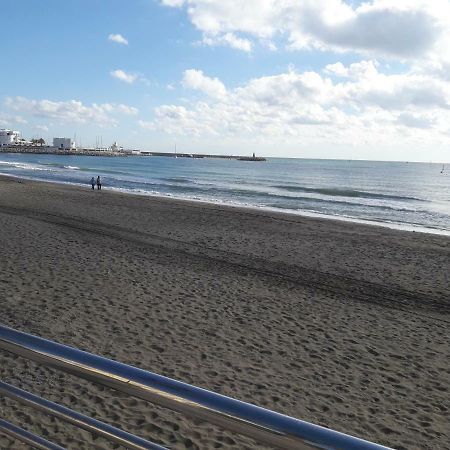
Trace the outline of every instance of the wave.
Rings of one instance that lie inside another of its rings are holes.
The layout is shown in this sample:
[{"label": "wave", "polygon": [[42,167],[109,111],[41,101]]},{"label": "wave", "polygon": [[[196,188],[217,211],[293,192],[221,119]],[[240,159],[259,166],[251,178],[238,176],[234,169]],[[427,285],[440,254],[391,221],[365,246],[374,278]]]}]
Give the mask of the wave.
[{"label": "wave", "polygon": [[39,164],[50,167],[63,168],[67,167],[66,166],[62,164],[58,163],[48,163],[39,161]]},{"label": "wave", "polygon": [[[268,206],[278,207],[283,209],[292,207],[301,204],[301,206],[318,204],[323,205],[339,205],[356,208],[361,207],[376,209],[409,212],[417,212],[416,209],[386,205],[361,203],[362,202],[322,198],[318,198],[302,196],[293,196],[274,193],[251,191],[243,189],[230,189],[213,186],[208,187],[199,185],[184,186],[143,182],[139,182],[128,180],[127,184],[136,186],[140,188],[149,186],[159,192],[165,192],[177,195],[192,196],[204,196],[218,198],[225,197],[228,201],[233,198],[246,199],[253,203],[256,201],[260,204],[265,204]],[[273,204],[275,200],[279,202]]]},{"label": "wave", "polygon": [[73,170],[79,170],[79,167],[54,163],[46,163],[38,162],[34,164],[32,163],[13,162],[5,161],[0,161],[0,165],[4,165],[19,169],[28,170],[52,171],[52,168],[66,169]]},{"label": "wave", "polygon": [[11,162],[5,161],[0,161],[0,165],[7,166],[14,168],[25,170],[40,171],[50,171],[52,170],[44,167],[39,167],[39,165],[28,163]]},{"label": "wave", "polygon": [[[56,163],[48,162],[50,163],[44,162],[39,162],[40,165],[52,168],[60,169],[75,170],[86,172],[93,172],[102,174],[105,173],[113,175],[130,175],[130,173],[128,172],[118,170],[92,167],[86,166],[87,167],[79,166],[75,166]],[[50,169],[44,169],[47,170],[52,170]]]},{"label": "wave", "polygon": [[194,181],[188,178],[180,176],[181,177],[171,177],[161,178],[161,181],[173,182],[178,183],[187,183],[185,184],[193,183]]},{"label": "wave", "polygon": [[321,205],[330,207],[331,206],[337,206],[339,205],[343,207],[351,208],[355,211],[361,207],[370,208],[370,210],[377,211],[381,210],[386,211],[393,211],[407,213],[417,213],[418,211],[414,209],[408,208],[401,208],[393,206],[381,205],[370,205],[350,202],[340,201],[327,200],[323,199],[313,199],[306,197],[300,197],[297,199],[304,202],[297,205],[290,203],[282,204],[284,203],[270,203],[265,206],[280,208],[281,209],[291,209],[298,210],[303,209],[306,207],[312,207]]},{"label": "wave", "polygon": [[416,197],[406,196],[402,196],[391,194],[384,194],[350,189],[330,188],[313,188],[301,186],[273,185],[271,187],[291,192],[299,192],[316,193],[331,196],[335,196],[359,198],[370,198],[374,199],[397,200],[424,201],[424,200]]},{"label": "wave", "polygon": [[[333,206],[345,208],[350,208],[356,212],[360,207],[368,208],[373,211],[392,211],[406,213],[418,213],[416,209],[404,207],[400,207],[388,205],[374,205],[350,201],[322,198],[315,198],[299,196],[291,197],[293,196],[271,193],[267,193],[263,194],[255,192],[239,189],[228,190],[215,187],[207,188],[203,188],[199,186],[182,186],[144,182],[139,182],[128,180],[127,186],[114,186],[114,189],[121,189],[153,195],[174,196],[178,198],[183,198],[201,200],[211,202],[237,203],[261,207],[268,207],[283,210],[289,210],[298,211],[306,209],[316,210],[318,209],[329,208]],[[427,213],[427,211],[422,211],[422,213]]]}]

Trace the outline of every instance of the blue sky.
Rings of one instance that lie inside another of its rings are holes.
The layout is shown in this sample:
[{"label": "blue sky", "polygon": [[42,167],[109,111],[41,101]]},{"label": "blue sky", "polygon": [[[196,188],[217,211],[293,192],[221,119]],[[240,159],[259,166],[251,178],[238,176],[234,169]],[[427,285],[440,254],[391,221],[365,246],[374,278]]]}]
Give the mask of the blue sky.
[{"label": "blue sky", "polygon": [[11,65],[2,71],[0,87],[0,126],[20,130],[25,137],[77,136],[83,146],[94,145],[99,135],[106,146],[116,140],[126,147],[168,152],[176,142],[180,150],[219,153],[256,153],[275,156],[449,161],[450,157],[450,89],[448,40],[450,1],[438,0],[430,8],[424,0],[375,0],[364,3],[336,0],[288,0],[282,3],[272,0],[224,1],[214,0],[41,0],[1,0],[2,10],[11,20],[2,20],[1,40],[3,52]]}]

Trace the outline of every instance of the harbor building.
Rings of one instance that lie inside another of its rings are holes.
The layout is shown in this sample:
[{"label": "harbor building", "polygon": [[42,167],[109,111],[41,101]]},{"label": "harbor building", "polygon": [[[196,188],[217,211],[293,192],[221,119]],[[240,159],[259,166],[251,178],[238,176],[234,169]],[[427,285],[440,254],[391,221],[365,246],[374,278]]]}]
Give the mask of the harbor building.
[{"label": "harbor building", "polygon": [[118,145],[117,141],[116,141],[111,145],[110,150],[112,152],[119,152],[123,151],[123,147]]},{"label": "harbor building", "polygon": [[7,146],[19,144],[20,138],[20,132],[7,129],[0,129],[0,146]]},{"label": "harbor building", "polygon": [[69,138],[55,137],[57,138],[53,138],[53,147],[54,147],[60,150],[75,150],[76,148],[75,142],[70,138]]}]

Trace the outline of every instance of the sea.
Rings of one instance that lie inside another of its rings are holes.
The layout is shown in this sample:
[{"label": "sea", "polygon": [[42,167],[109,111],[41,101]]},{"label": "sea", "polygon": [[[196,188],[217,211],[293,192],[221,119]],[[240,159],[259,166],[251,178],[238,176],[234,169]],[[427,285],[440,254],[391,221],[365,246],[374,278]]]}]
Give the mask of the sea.
[{"label": "sea", "polygon": [[152,156],[104,157],[16,154],[0,154],[0,174],[30,179],[83,186],[90,190],[90,177],[100,175],[103,181],[103,190],[107,189],[142,195],[167,197],[261,209],[301,215],[325,217],[356,222],[369,223],[400,229],[450,235],[450,166],[430,163],[308,159],[269,158],[264,162],[243,161],[228,159],[156,157]]}]

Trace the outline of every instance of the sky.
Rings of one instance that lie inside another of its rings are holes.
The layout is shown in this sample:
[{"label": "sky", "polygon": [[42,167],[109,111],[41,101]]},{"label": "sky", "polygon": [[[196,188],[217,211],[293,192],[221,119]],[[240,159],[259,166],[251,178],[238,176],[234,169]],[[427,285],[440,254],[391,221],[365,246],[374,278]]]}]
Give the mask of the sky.
[{"label": "sky", "polygon": [[0,128],[18,129],[26,139],[42,137],[50,144],[53,137],[74,137],[81,146],[110,145],[115,141],[126,148],[161,151],[199,152],[291,157],[450,162],[450,0],[245,0],[0,0],[2,15],[0,42],[2,58],[0,81]]}]

